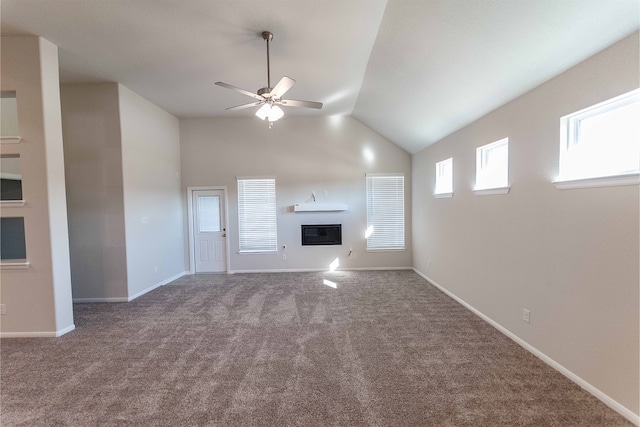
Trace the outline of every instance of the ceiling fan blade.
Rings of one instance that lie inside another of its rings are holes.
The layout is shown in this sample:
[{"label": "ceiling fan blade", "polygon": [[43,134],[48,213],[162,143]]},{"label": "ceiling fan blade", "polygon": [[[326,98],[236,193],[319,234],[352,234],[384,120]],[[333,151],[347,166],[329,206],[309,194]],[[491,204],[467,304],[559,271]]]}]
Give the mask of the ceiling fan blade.
[{"label": "ceiling fan blade", "polygon": [[256,94],[222,82],[216,82],[215,84],[222,87],[232,90],[237,92],[251,97],[257,99],[261,101],[265,101],[265,98],[261,96]]},{"label": "ceiling fan blade", "polygon": [[238,110],[252,107],[261,105],[265,102],[263,101],[258,101],[260,102],[255,102],[236,106],[227,108],[224,110]]},{"label": "ceiling fan blade", "polygon": [[295,80],[284,75],[281,79],[271,91],[270,93],[272,98],[280,98],[295,84]]},{"label": "ceiling fan blade", "polygon": [[285,106],[292,107],[301,107],[308,108],[321,109],[323,105],[321,102],[304,101],[298,100],[281,100],[280,103]]}]

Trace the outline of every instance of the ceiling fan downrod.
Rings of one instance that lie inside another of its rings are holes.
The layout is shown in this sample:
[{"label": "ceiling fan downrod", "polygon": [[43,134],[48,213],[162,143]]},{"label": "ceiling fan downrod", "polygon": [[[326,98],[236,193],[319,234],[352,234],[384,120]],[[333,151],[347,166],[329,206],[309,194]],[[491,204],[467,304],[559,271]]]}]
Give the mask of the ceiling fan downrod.
[{"label": "ceiling fan downrod", "polygon": [[268,80],[267,88],[267,92],[270,92],[272,88],[270,82],[270,53],[269,49],[270,47],[270,43],[273,38],[273,34],[272,33],[268,31],[264,31],[263,33],[262,31],[262,36],[266,43],[267,51],[267,82]]}]

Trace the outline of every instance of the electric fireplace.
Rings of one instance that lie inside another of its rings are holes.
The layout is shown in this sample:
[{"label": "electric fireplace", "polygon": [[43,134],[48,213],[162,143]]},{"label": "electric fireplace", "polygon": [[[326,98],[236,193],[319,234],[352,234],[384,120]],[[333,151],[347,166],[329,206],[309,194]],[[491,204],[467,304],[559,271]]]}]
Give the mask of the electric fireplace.
[{"label": "electric fireplace", "polygon": [[301,225],[302,245],[342,245],[342,239],[341,224],[315,224],[313,225]]}]

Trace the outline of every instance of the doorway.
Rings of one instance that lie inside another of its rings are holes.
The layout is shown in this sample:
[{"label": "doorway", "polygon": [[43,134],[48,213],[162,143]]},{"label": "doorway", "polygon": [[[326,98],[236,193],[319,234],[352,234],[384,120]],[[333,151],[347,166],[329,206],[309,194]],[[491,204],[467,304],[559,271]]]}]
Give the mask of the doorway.
[{"label": "doorway", "polygon": [[189,188],[189,217],[191,273],[195,274],[202,273],[220,273],[228,271],[227,216],[226,187],[199,188]]}]

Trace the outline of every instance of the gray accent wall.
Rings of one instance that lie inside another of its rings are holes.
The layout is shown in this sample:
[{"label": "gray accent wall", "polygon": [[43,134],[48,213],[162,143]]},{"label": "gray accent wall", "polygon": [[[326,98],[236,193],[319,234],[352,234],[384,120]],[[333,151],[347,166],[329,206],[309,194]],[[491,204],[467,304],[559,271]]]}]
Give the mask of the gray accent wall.
[{"label": "gray accent wall", "polygon": [[[636,186],[558,190],[551,182],[558,175],[560,117],[640,87],[638,32],[413,156],[413,263],[415,268],[435,282],[634,413],[639,413],[639,192]],[[509,181],[512,189],[505,195],[476,195],[471,191],[475,181],[475,148],[509,136]],[[435,163],[449,157],[454,160],[454,196],[449,199],[434,199]],[[523,307],[531,311],[530,324],[521,321]]]},{"label": "gray accent wall", "polygon": [[[311,118],[286,116],[269,129],[268,124],[254,117],[221,119],[185,119],[180,121],[183,188],[199,186],[226,186],[228,190],[230,265],[232,271],[290,270],[303,269],[326,269],[335,258],[339,258],[340,267],[347,268],[411,267],[411,155],[351,117],[327,117]],[[366,227],[366,187],[365,176],[366,172],[405,173],[405,234],[407,250],[395,252],[367,252],[364,234]],[[237,176],[275,176],[278,219],[278,243],[280,251],[275,254],[238,254]],[[329,224],[342,224],[343,244],[338,246],[301,246],[301,224]],[[316,193],[316,203],[348,203],[348,212],[292,212],[295,204],[312,203],[312,192]],[[351,247],[353,256],[347,257]]]},{"label": "gray accent wall", "polygon": [[67,199],[69,222],[73,295],[74,299],[89,298],[127,298],[127,274],[125,233],[120,115],[118,101],[118,83],[100,84],[78,84],[61,86],[66,173]]},{"label": "gray accent wall", "polygon": [[72,252],[71,265],[73,284],[73,298],[77,301],[128,301],[184,273],[184,242],[180,179],[179,120],[117,83],[102,84],[62,85],[62,101],[69,214],[69,229]]}]

